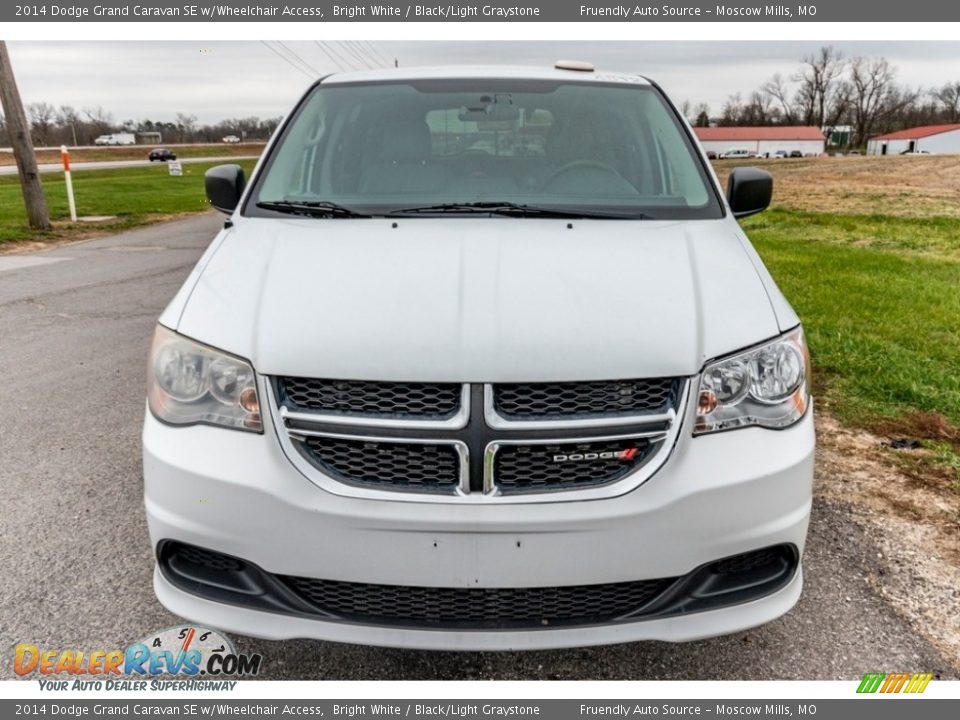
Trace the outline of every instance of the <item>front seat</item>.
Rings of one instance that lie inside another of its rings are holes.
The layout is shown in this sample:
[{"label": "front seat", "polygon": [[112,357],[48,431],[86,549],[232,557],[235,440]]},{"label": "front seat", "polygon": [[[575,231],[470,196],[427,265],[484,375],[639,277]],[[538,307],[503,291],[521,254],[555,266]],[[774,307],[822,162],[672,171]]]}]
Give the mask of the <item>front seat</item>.
[{"label": "front seat", "polygon": [[359,188],[361,192],[373,194],[418,193],[438,191],[443,188],[448,175],[445,169],[431,161],[431,136],[429,127],[422,117],[410,117],[404,120],[384,127],[380,139],[380,154],[377,162],[367,167],[362,174]]}]

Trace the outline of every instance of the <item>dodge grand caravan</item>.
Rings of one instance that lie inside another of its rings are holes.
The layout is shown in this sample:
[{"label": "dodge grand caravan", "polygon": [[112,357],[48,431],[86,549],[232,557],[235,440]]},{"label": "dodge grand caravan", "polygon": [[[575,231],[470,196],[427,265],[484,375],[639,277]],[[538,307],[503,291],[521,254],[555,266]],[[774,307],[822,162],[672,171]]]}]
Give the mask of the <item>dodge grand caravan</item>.
[{"label": "dodge grand caravan", "polygon": [[444,649],[527,649],[655,639],[681,641],[734,632],[775,619],[793,607],[802,589],[801,559],[810,511],[814,437],[807,351],[799,319],[779,291],[735,219],[765,209],[773,192],[770,175],[753,168],[735,169],[724,193],[685,121],[657,85],[639,76],[598,72],[587,64],[561,64],[549,70],[487,67],[375,71],[328,76],[312,86],[280,127],[248,181],[239,165],[218,166],[206,174],[207,197],[229,218],[158,322],[152,349],[143,443],[146,512],[156,559],[154,587],[159,600],[177,615],[224,630],[273,639],[301,637],[380,645]]}]

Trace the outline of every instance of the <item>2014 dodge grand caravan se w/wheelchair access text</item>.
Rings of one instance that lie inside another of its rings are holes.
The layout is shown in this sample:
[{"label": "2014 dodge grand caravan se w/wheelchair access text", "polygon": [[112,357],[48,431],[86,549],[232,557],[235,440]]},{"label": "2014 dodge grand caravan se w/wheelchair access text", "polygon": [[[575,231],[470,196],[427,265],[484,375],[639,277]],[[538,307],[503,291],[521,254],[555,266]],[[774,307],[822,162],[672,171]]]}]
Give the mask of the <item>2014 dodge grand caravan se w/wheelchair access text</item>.
[{"label": "2014 dodge grand caravan se w/wheelchair access text", "polygon": [[206,177],[208,198],[230,218],[158,322],[152,350],[144,441],[145,503],[156,558],[155,591],[163,605],[182,616],[220,629],[274,639],[304,637],[380,645],[446,649],[520,649],[597,644],[646,639],[687,640],[737,631],[772,620],[791,609],[801,593],[801,560],[810,510],[814,439],[807,351],[799,321],[734,219],[762,210],[770,202],[770,175],[748,167],[733,171],[725,195],[685,122],[656,85],[640,77],[600,73],[581,63],[551,69],[460,68],[375,71],[326,77],[308,91],[273,138],[248,184],[239,166],[214,167]]}]

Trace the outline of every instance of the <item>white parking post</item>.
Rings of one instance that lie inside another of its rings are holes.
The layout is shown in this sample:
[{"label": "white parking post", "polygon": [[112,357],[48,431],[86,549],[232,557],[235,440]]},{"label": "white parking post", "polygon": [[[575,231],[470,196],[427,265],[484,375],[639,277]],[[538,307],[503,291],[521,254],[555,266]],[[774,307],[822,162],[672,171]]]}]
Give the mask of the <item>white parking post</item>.
[{"label": "white parking post", "polygon": [[67,196],[71,222],[77,222],[77,215],[73,190],[69,159],[69,154],[66,145],[61,145],[61,152],[65,178]]}]

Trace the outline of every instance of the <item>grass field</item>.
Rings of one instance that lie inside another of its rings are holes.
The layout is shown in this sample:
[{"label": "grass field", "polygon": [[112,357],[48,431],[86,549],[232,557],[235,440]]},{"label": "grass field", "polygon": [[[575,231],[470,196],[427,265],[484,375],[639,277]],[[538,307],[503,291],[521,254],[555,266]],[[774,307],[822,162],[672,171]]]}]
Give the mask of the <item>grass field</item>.
[{"label": "grass field", "polygon": [[[775,279],[804,321],[810,343],[818,405],[848,425],[866,428],[885,436],[920,440],[929,450],[918,471],[960,495],[960,158],[944,156],[919,158],[859,158],[770,162],[760,165],[775,174],[774,208],[742,222]],[[717,171],[722,178],[729,168],[718,162]]]},{"label": "grass field", "polygon": [[[70,225],[63,173],[50,173],[41,176],[55,230],[46,236],[38,236],[27,228],[18,179],[15,175],[0,177],[0,242],[36,239],[51,241],[63,238],[77,238],[94,231],[102,232],[123,229],[175,215],[208,209],[203,184],[203,173],[215,163],[183,164],[181,177],[170,176],[166,164],[115,170],[84,170],[73,173],[73,180],[78,216],[113,215],[117,219],[93,225]],[[249,173],[256,161],[242,159],[239,163]]]}]

